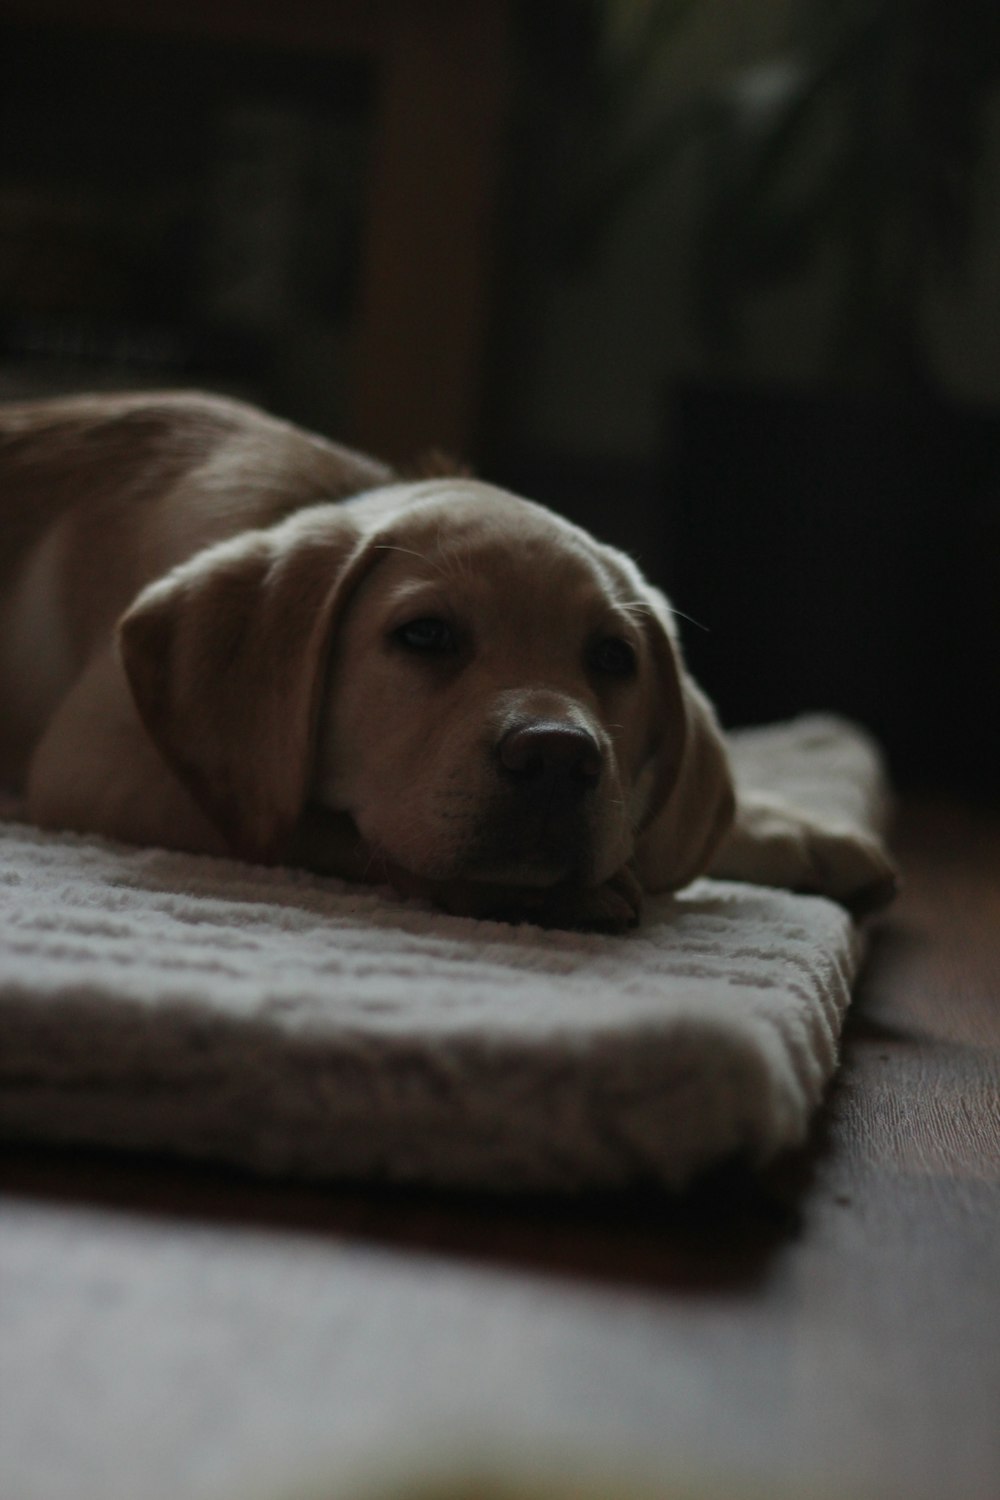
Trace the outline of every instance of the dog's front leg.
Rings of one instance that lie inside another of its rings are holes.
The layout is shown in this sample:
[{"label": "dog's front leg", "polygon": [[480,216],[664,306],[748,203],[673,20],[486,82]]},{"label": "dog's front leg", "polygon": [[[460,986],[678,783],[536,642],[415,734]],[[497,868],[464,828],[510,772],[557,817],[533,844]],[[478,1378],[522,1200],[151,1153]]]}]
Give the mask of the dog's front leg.
[{"label": "dog's front leg", "polygon": [[33,755],[27,778],[26,797],[28,818],[43,827],[97,833],[132,843],[223,855],[230,851],[222,835],[209,821],[157,751],[139,719],[116,651],[112,648],[90,661],[51,719]]},{"label": "dog's front leg", "polygon": [[797,808],[775,796],[752,792],[740,794],[733,824],[713,858],[709,874],[715,877],[778,887],[831,897],[860,917],[891,901],[897,887],[897,873],[878,840],[848,824],[827,820]]}]

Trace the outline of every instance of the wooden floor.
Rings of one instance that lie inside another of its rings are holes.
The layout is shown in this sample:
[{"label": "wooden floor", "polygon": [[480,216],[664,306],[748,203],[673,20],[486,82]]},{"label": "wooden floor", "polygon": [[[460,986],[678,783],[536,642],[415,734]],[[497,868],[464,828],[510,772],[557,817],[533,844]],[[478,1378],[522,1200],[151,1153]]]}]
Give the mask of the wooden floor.
[{"label": "wooden floor", "polygon": [[329,1474],[329,1500],[355,1494],[345,1476],[367,1451],[382,1451],[394,1469],[469,1446],[503,1463],[539,1453],[606,1480],[599,1494],[626,1500],[631,1475],[653,1475],[653,1495],[994,1499],[1000,1495],[1000,818],[953,805],[922,803],[903,810],[896,840],[906,886],[894,910],[879,921],[844,1040],[842,1067],[808,1150],[758,1181],[727,1172],[683,1202],[602,1200],[566,1208],[399,1194],[261,1186],[226,1174],[98,1156],[17,1150],[3,1164],[4,1234],[21,1287],[0,1287],[0,1340],[8,1322],[20,1342],[0,1342],[0,1373],[24,1430],[4,1440],[3,1500],[169,1500],[292,1497],[297,1475]]}]

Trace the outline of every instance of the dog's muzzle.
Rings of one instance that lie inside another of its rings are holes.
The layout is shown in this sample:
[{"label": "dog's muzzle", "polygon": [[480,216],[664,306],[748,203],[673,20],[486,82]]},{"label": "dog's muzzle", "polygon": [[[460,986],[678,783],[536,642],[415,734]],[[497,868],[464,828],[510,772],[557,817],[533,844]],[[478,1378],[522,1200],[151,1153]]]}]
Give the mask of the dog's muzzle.
[{"label": "dog's muzzle", "polygon": [[480,829],[474,865],[489,871],[492,878],[515,878],[545,882],[580,874],[589,868],[593,851],[595,795],[604,771],[604,753],[595,735],[581,726],[549,718],[522,719],[507,728],[493,749],[496,791]]}]

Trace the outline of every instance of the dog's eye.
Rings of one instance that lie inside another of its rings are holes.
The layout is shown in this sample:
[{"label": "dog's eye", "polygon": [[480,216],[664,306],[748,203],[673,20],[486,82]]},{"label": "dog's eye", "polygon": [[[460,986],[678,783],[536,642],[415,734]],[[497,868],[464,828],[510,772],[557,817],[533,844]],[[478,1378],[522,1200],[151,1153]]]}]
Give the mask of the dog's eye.
[{"label": "dog's eye", "polygon": [[457,646],[456,637],[451,625],[446,621],[438,618],[428,617],[410,621],[396,628],[392,634],[395,641],[411,651],[428,654],[445,654],[453,652]]},{"label": "dog's eye", "polygon": [[588,656],[588,662],[591,670],[603,676],[625,679],[634,676],[637,666],[635,650],[627,640],[616,637],[608,637],[599,640],[591,647]]}]

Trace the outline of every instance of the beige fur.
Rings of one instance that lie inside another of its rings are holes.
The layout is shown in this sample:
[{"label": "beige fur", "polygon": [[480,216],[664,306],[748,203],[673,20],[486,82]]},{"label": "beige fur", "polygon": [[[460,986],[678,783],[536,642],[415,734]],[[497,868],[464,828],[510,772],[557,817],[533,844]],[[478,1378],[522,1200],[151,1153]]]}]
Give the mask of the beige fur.
[{"label": "beige fur", "polygon": [[86,397],[0,409],[0,776],[24,790],[30,817],[47,826],[100,832],[130,841],[295,863],[358,879],[385,880],[459,912],[528,915],[552,923],[624,926],[636,918],[642,890],[675,890],[706,870],[822,889],[846,901],[888,891],[892,875],[878,849],[784,809],[735,808],[726,752],[712,709],[685,672],[668,605],[628,559],[541,507],[465,476],[402,482],[381,464],[236,403],[199,395]]}]

